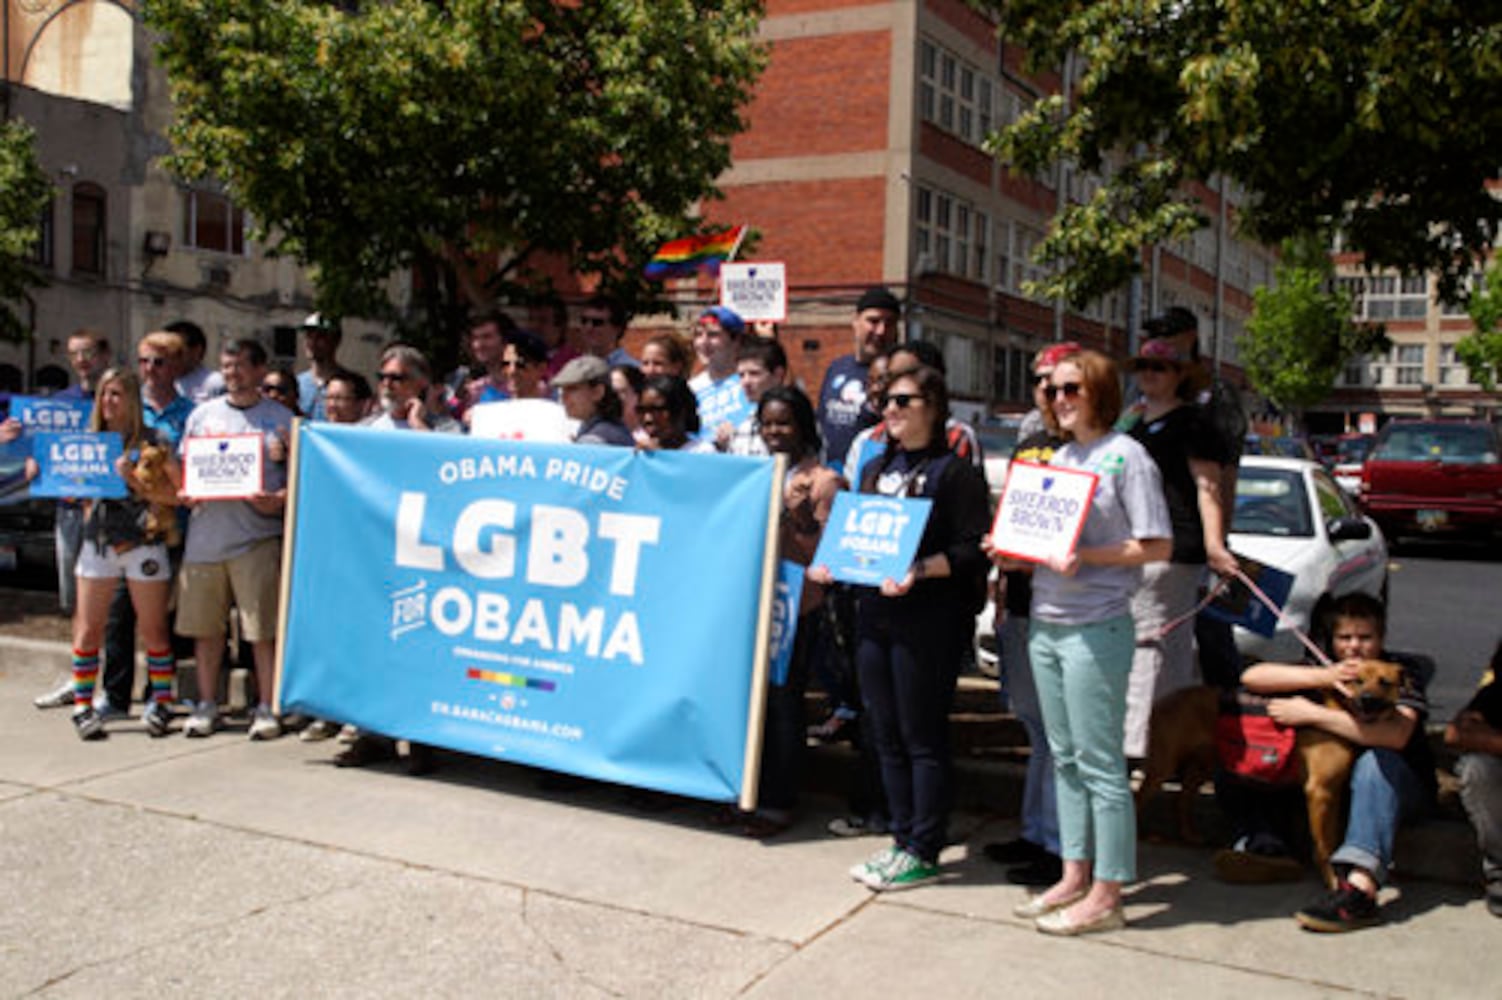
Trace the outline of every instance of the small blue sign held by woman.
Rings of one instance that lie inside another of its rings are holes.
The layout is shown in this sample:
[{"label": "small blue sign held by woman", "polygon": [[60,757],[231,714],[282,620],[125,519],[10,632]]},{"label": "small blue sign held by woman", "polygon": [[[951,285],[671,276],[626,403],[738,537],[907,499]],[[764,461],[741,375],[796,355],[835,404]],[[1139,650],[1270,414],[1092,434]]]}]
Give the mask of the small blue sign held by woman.
[{"label": "small blue sign held by woman", "polygon": [[932,507],[932,501],[924,498],[904,498],[842,492],[835,497],[827,527],[813,559],[813,564],[827,567],[835,580],[860,586],[879,586],[884,579],[901,580],[910,569]]}]

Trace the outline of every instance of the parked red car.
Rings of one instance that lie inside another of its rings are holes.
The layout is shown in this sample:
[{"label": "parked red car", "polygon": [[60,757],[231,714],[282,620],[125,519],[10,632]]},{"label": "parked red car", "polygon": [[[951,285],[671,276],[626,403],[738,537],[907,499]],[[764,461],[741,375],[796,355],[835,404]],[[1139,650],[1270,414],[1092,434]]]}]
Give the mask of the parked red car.
[{"label": "parked red car", "polygon": [[1390,539],[1402,534],[1460,534],[1491,535],[1502,530],[1502,441],[1495,426],[1481,421],[1397,421],[1388,424],[1380,433],[1374,449],[1362,468],[1360,501],[1364,509]]}]

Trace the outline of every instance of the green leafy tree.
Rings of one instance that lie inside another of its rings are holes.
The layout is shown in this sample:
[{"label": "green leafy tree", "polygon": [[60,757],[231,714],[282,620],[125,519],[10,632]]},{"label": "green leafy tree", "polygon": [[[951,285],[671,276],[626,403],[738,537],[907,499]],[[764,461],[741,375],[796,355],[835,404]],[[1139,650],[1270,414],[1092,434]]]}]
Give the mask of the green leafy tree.
[{"label": "green leafy tree", "polygon": [[27,322],[15,309],[31,289],[46,283],[31,259],[40,233],[41,214],[52,195],[52,185],[36,159],[33,131],[25,122],[13,120],[0,124],[0,338],[13,341],[23,339],[29,332]]},{"label": "green leafy tree", "polygon": [[1275,269],[1275,284],[1254,290],[1254,310],[1246,324],[1246,333],[1237,338],[1242,367],[1254,388],[1278,408],[1296,413],[1326,397],[1346,364],[1354,357],[1387,349],[1387,338],[1381,326],[1353,322],[1353,298],[1349,292],[1333,290],[1333,270],[1322,239],[1312,237],[1305,240],[1284,242],[1282,263]]},{"label": "green leafy tree", "polygon": [[187,178],[217,177],[256,220],[277,251],[312,267],[321,308],[337,315],[391,316],[385,282],[398,268],[415,268],[426,330],[451,345],[464,293],[494,295],[537,283],[538,259],[559,254],[577,271],[593,273],[630,304],[652,295],[639,270],[657,245],[690,229],[689,211],[717,194],[713,180],[730,165],[729,140],[746,126],[742,112],[766,58],[756,37],[762,6],[753,0],[586,0],[417,0],[332,4],[315,0],[150,0],[146,14],[157,31],[176,109],[173,168]]},{"label": "green leafy tree", "polygon": [[1236,218],[1245,235],[1270,243],[1317,230],[1336,231],[1373,266],[1440,275],[1442,296],[1455,298],[1462,278],[1488,250],[1502,220],[1502,204],[1486,190],[1502,162],[1502,102],[1479,96],[1502,93],[1502,6],[1465,0],[1369,0],[1359,3],[1293,3],[1286,0],[971,0],[1000,22],[1003,38],[1024,48],[1033,70],[1080,66],[1067,103],[1061,95],[1045,96],[995,139],[992,149],[1018,170],[1037,173],[1062,160],[1107,178],[1089,203],[1064,209],[1037,253],[1059,270],[1039,290],[1081,304],[1120,285],[1138,266],[1143,245],[1181,239],[1204,222],[1187,184],[1226,176],[1249,193]]},{"label": "green leafy tree", "polygon": [[1468,367],[1470,379],[1491,393],[1496,390],[1498,373],[1502,371],[1502,259],[1494,262],[1486,274],[1484,287],[1473,290],[1468,302],[1468,311],[1475,328],[1473,333],[1460,340],[1456,347],[1456,357]]}]

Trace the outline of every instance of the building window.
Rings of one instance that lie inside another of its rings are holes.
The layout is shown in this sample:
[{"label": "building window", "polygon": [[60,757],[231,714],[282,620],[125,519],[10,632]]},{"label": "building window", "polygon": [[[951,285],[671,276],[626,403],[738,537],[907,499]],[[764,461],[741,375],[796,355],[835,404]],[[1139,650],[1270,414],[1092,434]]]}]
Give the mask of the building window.
[{"label": "building window", "polygon": [[988,214],[976,210],[971,203],[945,192],[920,186],[916,190],[914,243],[915,259],[920,260],[927,254],[928,260],[920,265],[920,271],[941,272],[984,282],[988,254],[990,221]]},{"label": "building window", "polygon": [[1030,281],[1042,281],[1046,276],[1046,270],[1034,262],[1032,255],[1034,250],[1044,238],[1044,233],[1040,230],[1016,222],[1013,228],[1013,244],[1011,255],[1013,269],[1011,287],[1017,294],[1024,294],[1024,283]]},{"label": "building window", "polygon": [[31,250],[30,260],[34,265],[46,269],[52,268],[54,263],[54,243],[55,239],[54,222],[54,200],[49,200],[38,216],[38,237]]},{"label": "building window", "polygon": [[1363,311],[1357,314],[1363,318],[1376,320],[1393,319],[1421,319],[1426,316],[1429,304],[1427,276],[1423,275],[1408,276],[1386,275],[1375,275],[1366,277],[1364,284]]},{"label": "building window", "polygon": [[245,233],[247,221],[245,212],[224,195],[206,191],[187,189],[182,192],[184,225],[182,242],[185,247],[243,256],[245,252]]},{"label": "building window", "polygon": [[103,189],[91,183],[76,184],[72,193],[72,273],[103,276],[105,265],[107,199]]},{"label": "building window", "polygon": [[1393,347],[1390,356],[1392,380],[1391,384],[1402,386],[1417,386],[1422,384],[1424,380],[1423,375],[1425,344],[1400,344]]},{"label": "building window", "polygon": [[[1485,276],[1483,272],[1472,272],[1463,284],[1462,289],[1469,296],[1484,292],[1486,287]],[[1441,304],[1442,315],[1449,317],[1462,317],[1468,315],[1468,301],[1458,301],[1456,302],[1446,302]]]},{"label": "building window", "polygon": [[1456,345],[1452,343],[1443,343],[1439,345],[1438,369],[1438,385],[1443,387],[1460,388],[1473,386],[1467,366],[1456,357]]},{"label": "building window", "polygon": [[1337,381],[1337,386],[1349,388],[1360,388],[1369,385],[1367,376],[1371,366],[1370,361],[1364,354],[1347,361]]},{"label": "building window", "polygon": [[974,244],[973,257],[969,276],[977,281],[984,282],[987,276],[986,271],[988,254],[990,230],[990,221],[986,212],[973,212],[974,222],[973,228],[974,236]]},{"label": "building window", "polygon": [[919,51],[919,111],[921,118],[973,145],[981,145],[995,124],[994,102],[997,87],[995,81],[983,71],[930,41],[922,40]]}]

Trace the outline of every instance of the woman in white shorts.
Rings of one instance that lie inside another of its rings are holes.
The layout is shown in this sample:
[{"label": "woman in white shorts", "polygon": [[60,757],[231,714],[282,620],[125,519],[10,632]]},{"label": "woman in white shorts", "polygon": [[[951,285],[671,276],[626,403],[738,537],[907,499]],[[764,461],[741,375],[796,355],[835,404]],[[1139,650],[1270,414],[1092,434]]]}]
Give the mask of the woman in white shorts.
[{"label": "woman in white shorts", "polygon": [[[100,378],[89,426],[90,431],[119,433],[125,450],[117,466],[130,491],[122,499],[96,499],[86,503],[84,542],[76,566],[77,600],[72,629],[75,707],[72,719],[80,739],[91,740],[105,737],[104,723],[92,706],[100,666],[99,648],[112,599],[122,575],[126,580],[147,657],[151,701],[142,717],[148,731],[154,738],[168,733],[174,664],[168,618],[172,571],[165,540],[174,520],[180,479],[179,465],[168,444],[143,424],[140,381],[134,373],[113,367]],[[165,463],[149,483],[137,476],[137,463],[144,448],[165,448]]]}]

